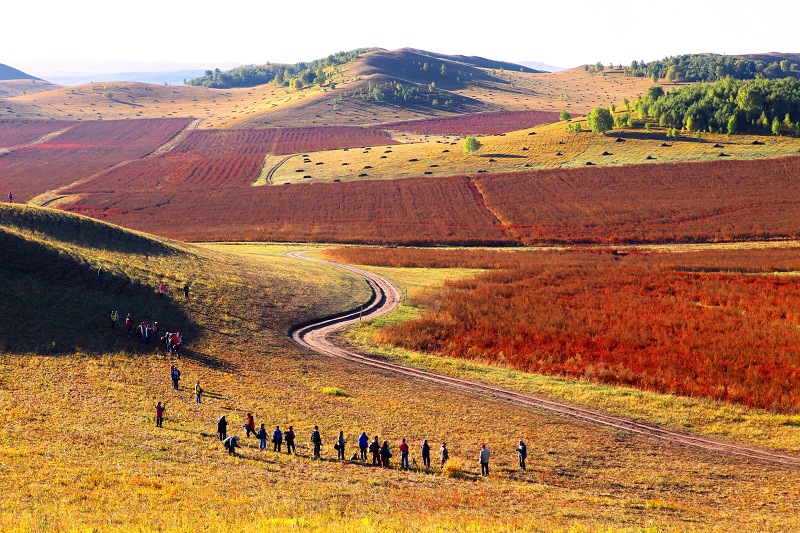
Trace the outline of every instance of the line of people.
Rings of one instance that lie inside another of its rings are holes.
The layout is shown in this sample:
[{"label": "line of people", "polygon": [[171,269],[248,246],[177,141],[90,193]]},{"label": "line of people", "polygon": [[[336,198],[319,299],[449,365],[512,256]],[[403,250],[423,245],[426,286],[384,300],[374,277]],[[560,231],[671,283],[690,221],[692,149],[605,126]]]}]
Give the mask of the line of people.
[{"label": "line of people", "polygon": [[[368,462],[368,452],[371,456],[372,465],[388,469],[393,455],[388,439],[384,439],[381,444],[379,436],[375,435],[371,442],[365,430],[357,439],[358,451],[353,453],[349,460],[354,461]],[[285,432],[277,424],[271,433],[271,440],[273,452],[281,453],[284,442],[287,454],[296,454],[296,432],[291,424]],[[254,417],[251,412],[247,412],[242,428],[246,431],[245,438],[249,438],[251,434],[259,440],[259,450],[267,450],[269,435],[264,423],[257,430]],[[225,450],[232,455],[236,455],[236,449],[241,448],[240,437],[236,435],[227,436],[227,418],[223,415],[217,420],[217,434]],[[410,448],[405,438],[401,438],[398,448],[400,455],[400,470],[409,470],[416,467],[416,458],[410,463]],[[481,476],[489,476],[489,464],[491,452],[484,442],[478,452],[478,461],[481,466]],[[320,459],[323,442],[319,427],[315,425],[309,437],[313,448],[313,458]],[[344,432],[340,430],[332,447],[337,451],[337,460],[345,460],[347,443]],[[420,445],[420,456],[424,470],[431,470],[431,446],[426,438]],[[524,441],[520,438],[515,449],[521,470],[526,470],[527,447]],[[446,442],[442,442],[438,454],[440,467],[443,471],[450,456]],[[156,406],[156,427],[162,427],[166,403],[158,402]],[[171,366],[171,378],[174,390],[179,390],[180,371],[175,364]],[[197,379],[194,389],[196,403],[200,404],[203,391]]]},{"label": "line of people", "polygon": [[[390,460],[393,455],[388,439],[381,440],[376,434],[371,442],[366,432],[362,432],[357,441],[358,451],[353,453],[349,460],[354,461],[368,462],[368,452],[371,456],[372,465],[386,468],[390,467]],[[287,454],[296,454],[295,440],[296,436],[293,426],[282,432],[279,425],[270,434],[274,452],[280,453],[285,440]],[[218,437],[229,454],[236,455],[236,448],[241,448],[240,437],[227,435],[227,418],[223,415],[217,422]],[[243,427],[246,433],[245,438],[249,438],[252,433],[259,441],[259,450],[266,450],[269,435],[263,423],[257,431],[252,413],[248,412]],[[398,446],[400,453],[400,470],[409,470],[417,464],[413,458],[413,464],[409,463],[410,448],[404,437]],[[310,436],[313,458],[320,459],[323,444],[319,427],[315,425]],[[482,444],[478,457],[482,476],[489,476],[489,461],[491,453],[486,444]],[[423,468],[427,470],[431,469],[431,446],[425,438],[420,445],[420,453]],[[346,460],[345,450],[347,443],[343,431],[339,431],[333,447],[337,452],[337,459]],[[526,470],[527,446],[521,438],[515,448],[521,470]],[[446,442],[442,442],[438,453],[440,468],[444,468],[450,456]]]}]

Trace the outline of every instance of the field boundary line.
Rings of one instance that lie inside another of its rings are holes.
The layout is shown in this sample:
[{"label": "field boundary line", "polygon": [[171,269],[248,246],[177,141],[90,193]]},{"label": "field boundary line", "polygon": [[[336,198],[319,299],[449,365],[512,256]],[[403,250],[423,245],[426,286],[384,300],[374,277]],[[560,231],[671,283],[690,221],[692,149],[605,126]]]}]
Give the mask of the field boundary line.
[{"label": "field boundary line", "polygon": [[330,338],[333,333],[351,324],[382,315],[394,309],[401,300],[400,290],[386,279],[372,272],[352,266],[332,261],[305,257],[301,251],[286,254],[296,259],[310,261],[345,270],[363,277],[373,291],[370,300],[358,309],[297,326],[290,330],[289,335],[295,342],[317,353],[351,362],[398,377],[407,377],[540,410],[623,432],[648,438],[683,447],[746,460],[792,468],[800,468],[800,457],[788,453],[681,432],[652,424],[545,397],[515,391],[387,361],[361,354],[352,349],[336,345]]}]

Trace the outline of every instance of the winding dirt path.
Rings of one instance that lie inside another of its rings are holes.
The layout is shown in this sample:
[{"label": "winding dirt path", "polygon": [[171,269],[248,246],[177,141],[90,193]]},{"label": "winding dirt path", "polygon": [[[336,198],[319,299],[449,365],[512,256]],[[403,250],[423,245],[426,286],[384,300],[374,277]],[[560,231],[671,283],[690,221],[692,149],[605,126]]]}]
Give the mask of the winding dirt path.
[{"label": "winding dirt path", "polygon": [[290,252],[289,256],[302,260],[313,261],[349,271],[363,277],[373,290],[372,298],[361,309],[299,326],[290,332],[291,337],[301,345],[321,354],[342,359],[392,374],[421,380],[521,405],[669,443],[749,460],[795,468],[800,468],[800,458],[786,453],[684,433],[556,400],[518,392],[372,358],[335,344],[329,338],[330,334],[353,323],[382,315],[394,309],[401,299],[399,290],[386,279],[374,273],[353,266],[302,256],[303,252]]}]

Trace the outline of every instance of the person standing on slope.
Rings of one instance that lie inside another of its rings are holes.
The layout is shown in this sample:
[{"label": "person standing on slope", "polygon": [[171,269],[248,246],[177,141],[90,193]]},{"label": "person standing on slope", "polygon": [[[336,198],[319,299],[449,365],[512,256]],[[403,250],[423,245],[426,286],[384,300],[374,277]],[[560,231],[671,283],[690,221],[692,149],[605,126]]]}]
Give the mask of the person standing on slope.
[{"label": "person standing on slope", "polygon": [[320,458],[320,452],[322,443],[321,436],[319,431],[318,426],[315,425],[312,431],[310,439],[313,445],[313,458]]},{"label": "person standing on slope", "polygon": [[126,317],[125,324],[126,329],[128,338],[129,337],[131,337],[133,325],[133,320],[131,314],[132,313],[128,313]]},{"label": "person standing on slope", "polygon": [[421,454],[423,465],[426,469],[430,469],[431,465],[430,459],[430,455],[431,449],[427,439],[424,439],[421,448]]},{"label": "person standing on slope", "polygon": [[337,458],[343,460],[345,459],[345,446],[346,442],[343,435],[343,431],[340,430],[337,439],[336,445],[335,447],[338,453]]},{"label": "person standing on slope", "polygon": [[265,424],[261,424],[256,436],[259,440],[259,450],[265,450],[267,446],[267,433],[265,428]]},{"label": "person standing on slope", "polygon": [[195,389],[196,399],[196,403],[199,404],[201,403],[201,396],[203,392],[203,390],[200,386],[200,382],[198,379],[196,382]]},{"label": "person standing on slope", "polygon": [[379,438],[376,434],[371,444],[370,442],[369,450],[372,455],[372,462],[373,466],[376,465],[381,466],[381,461],[380,457],[381,447],[379,442]]},{"label": "person standing on slope", "polygon": [[277,452],[281,452],[281,450],[283,439],[283,434],[278,425],[274,430],[272,436],[273,447],[273,451]]},{"label": "person standing on slope", "polygon": [[163,423],[163,417],[165,409],[165,405],[160,402],[159,401],[155,407],[156,415],[156,427],[161,428]]},{"label": "person standing on slope", "polygon": [[490,452],[486,445],[482,443],[481,448],[479,455],[479,461],[481,465],[481,476],[489,476],[489,462]]},{"label": "person standing on slope", "polygon": [[227,437],[227,421],[224,415],[218,419],[218,427],[217,427],[219,439],[220,441],[224,441]]},{"label": "person standing on slope", "polygon": [[399,446],[399,449],[401,453],[401,469],[409,470],[409,448],[404,437],[403,437]]},{"label": "person standing on slope", "polygon": [[369,444],[369,440],[366,432],[362,432],[358,439],[358,444],[360,451],[360,457],[362,462],[366,462],[367,456],[367,451]]},{"label": "person standing on slope", "polygon": [[287,450],[287,454],[296,453],[295,443],[294,442],[295,438],[295,434],[293,430],[293,426],[290,425],[288,430],[285,432],[284,437],[286,442]]},{"label": "person standing on slope", "polygon": [[446,463],[449,458],[449,452],[446,446],[446,442],[442,442],[439,453],[440,454],[441,468],[443,469]]},{"label": "person standing on slope", "polygon": [[388,440],[384,440],[380,451],[382,466],[385,468],[389,468],[389,460],[392,456]]},{"label": "person standing on slope", "polygon": [[525,463],[527,455],[527,449],[526,445],[523,440],[519,440],[518,445],[516,449],[518,456],[521,470],[526,470],[526,465]]},{"label": "person standing on slope", "polygon": [[171,377],[173,385],[174,390],[179,390],[180,371],[179,371],[175,365],[172,365],[171,370]]}]

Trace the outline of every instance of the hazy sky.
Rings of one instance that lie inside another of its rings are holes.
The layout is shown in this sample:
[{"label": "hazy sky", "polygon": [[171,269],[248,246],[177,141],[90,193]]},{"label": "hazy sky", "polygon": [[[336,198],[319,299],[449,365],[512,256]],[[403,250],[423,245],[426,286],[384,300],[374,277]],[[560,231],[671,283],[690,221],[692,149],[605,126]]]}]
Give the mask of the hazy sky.
[{"label": "hazy sky", "polygon": [[200,62],[212,67],[223,62],[253,63],[310,61],[337,51],[363,47],[401,48],[410,47],[448,54],[476,55],[506,61],[538,61],[565,68],[593,62],[629,63],[633,59],[651,60],[682,53],[713,52],[727,54],[766,52],[800,52],[800,41],[794,28],[800,15],[800,0],[681,0],[651,1],[531,0],[435,1],[402,0],[395,2],[337,0],[230,0],[214,2],[174,0],[98,1],[17,0],[4,3],[0,36],[0,62],[13,66],[20,61],[46,57],[67,57],[87,60]]}]

